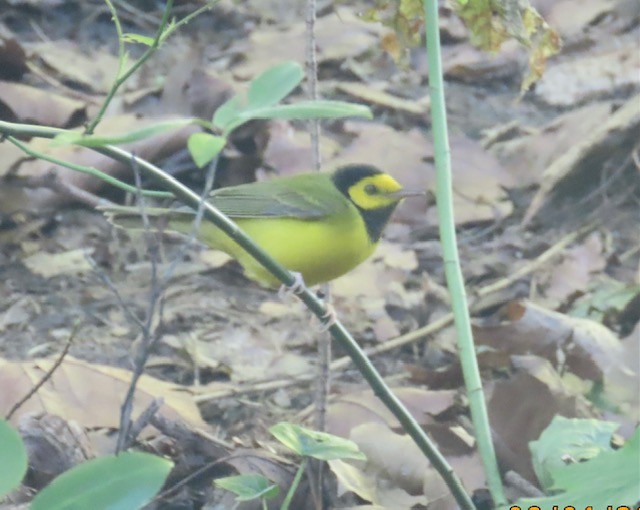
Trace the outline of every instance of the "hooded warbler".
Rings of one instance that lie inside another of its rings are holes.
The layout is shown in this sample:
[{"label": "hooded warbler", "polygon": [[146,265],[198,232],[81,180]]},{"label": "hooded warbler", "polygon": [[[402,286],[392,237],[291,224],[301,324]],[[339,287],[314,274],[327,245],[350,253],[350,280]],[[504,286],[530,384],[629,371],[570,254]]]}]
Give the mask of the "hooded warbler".
[{"label": "hooded warbler", "polygon": [[[229,217],[274,259],[289,270],[301,274],[305,283],[310,286],[329,281],[346,273],[361,263],[372,254],[395,208],[403,198],[425,193],[406,190],[392,177],[372,166],[352,165],[342,167],[331,173],[307,173],[218,189],[211,194],[210,202]],[[210,222],[202,221],[198,238],[209,247],[223,251],[235,258],[243,266],[248,277],[265,286],[278,286],[279,282],[221,230]],[[195,211],[189,208],[183,207],[175,209],[147,208],[146,213],[155,229],[186,234],[191,232]],[[108,206],[101,208],[114,225],[130,229],[142,229],[142,222],[139,207]]]}]

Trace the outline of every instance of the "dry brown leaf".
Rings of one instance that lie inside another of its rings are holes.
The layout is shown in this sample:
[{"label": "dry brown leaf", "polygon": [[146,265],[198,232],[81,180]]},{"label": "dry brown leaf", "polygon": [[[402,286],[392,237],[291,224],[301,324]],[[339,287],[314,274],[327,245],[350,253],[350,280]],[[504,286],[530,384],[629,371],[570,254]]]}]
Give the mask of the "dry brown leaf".
[{"label": "dry brown leaf", "polygon": [[582,244],[572,247],[565,252],[562,262],[554,266],[550,275],[545,294],[548,298],[551,298],[554,305],[547,305],[555,308],[554,304],[564,304],[568,298],[578,292],[587,292],[589,283],[592,279],[594,273],[599,272],[606,268],[607,263],[601,236],[598,232],[594,232],[586,238]]},{"label": "dry brown leaf", "polygon": [[[272,168],[280,175],[292,175],[298,173],[311,171],[313,157],[313,152],[309,132],[296,130],[288,121],[280,120],[274,120],[269,123],[269,140],[263,156],[264,166]],[[319,141],[321,157],[323,161],[330,159],[339,151],[339,144],[328,137],[321,137]]]},{"label": "dry brown leaf", "polygon": [[[640,111],[638,107],[640,96],[636,95],[630,99],[589,133],[575,143],[546,167],[540,188],[534,197],[523,219],[525,225],[541,212],[544,206],[552,205],[554,199],[566,201],[568,199],[572,200],[576,190],[585,193],[585,183],[600,184],[600,174],[610,161],[615,161],[616,157],[627,158],[632,146],[637,142],[637,134],[640,127]],[[557,215],[557,208],[553,208],[552,214]]]},{"label": "dry brown leaf", "polygon": [[26,63],[26,53],[18,41],[14,38],[2,36],[0,39],[0,79],[7,80],[19,80],[24,74],[28,72],[28,67]]},{"label": "dry brown leaf", "polygon": [[535,130],[525,135],[492,144],[489,151],[497,157],[520,187],[524,187],[534,184],[539,184],[542,180],[544,172],[549,164],[566,153],[568,147],[572,147],[589,135],[596,129],[610,116],[613,109],[613,104],[609,102],[595,102],[565,113],[555,118],[553,122],[539,130]]},{"label": "dry brown leaf", "polygon": [[[90,55],[85,54],[79,46],[68,40],[58,40],[24,44],[31,56],[31,60],[39,60],[47,71],[53,74],[55,78],[72,86],[76,86],[89,91],[100,92],[107,92],[117,76],[118,66],[118,59],[111,54],[93,47]],[[126,89],[136,88],[135,80],[127,80]]]},{"label": "dry brown leaf", "polygon": [[580,377],[596,381],[603,380],[611,372],[619,368],[622,361],[622,347],[618,338],[606,327],[588,319],[576,318],[546,309],[532,303],[521,301],[513,301],[504,307],[499,314],[506,316],[507,321],[497,325],[489,325],[495,318],[480,324],[477,320],[473,327],[475,341],[480,345],[486,345],[514,354],[533,354],[549,359],[555,367],[563,366]]},{"label": "dry brown leaf", "polygon": [[[25,403],[13,419],[17,419],[24,414],[45,412],[78,422],[82,427],[89,428],[105,427],[115,429],[119,428],[120,409],[132,375],[130,371],[104,365],[92,364],[67,356],[51,377],[30,400]],[[164,404],[160,410],[160,414],[171,420],[185,421],[192,426],[202,427],[206,426],[190,395],[177,385],[168,383],[143,374],[139,382],[133,408],[134,420],[156,398],[163,398]],[[29,392],[32,388],[52,366],[54,361],[50,359],[41,359],[32,361],[18,362],[0,360],[0,386],[3,390],[0,394],[0,414],[6,415],[12,405]]]},{"label": "dry brown leaf", "polygon": [[[348,438],[352,429],[364,423],[381,423],[392,429],[401,429],[400,424],[392,414],[370,390],[342,395],[330,404],[327,415],[327,432]],[[432,420],[431,416],[436,416],[451,408],[455,402],[456,391],[452,390],[433,391],[414,388],[397,388],[393,392],[403,403],[419,423],[423,424]]]},{"label": "dry brown leaf", "polygon": [[429,108],[430,100],[428,96],[418,99],[405,99],[392,94],[386,91],[387,83],[383,82],[368,83],[354,82],[336,82],[334,83],[325,83],[325,86],[334,88],[351,96],[362,102],[368,103],[390,109],[394,111],[398,111],[422,117],[427,115]]},{"label": "dry brown leaf", "polygon": [[23,84],[0,81],[0,110],[11,113],[3,119],[11,122],[30,123],[61,128],[82,123],[86,115],[86,103],[81,101],[60,95],[53,92],[43,90]]},{"label": "dry brown leaf", "polygon": [[[332,60],[341,62],[349,58],[357,57],[373,46],[377,44],[380,27],[360,20],[350,9],[338,8],[329,14],[318,18],[315,27],[318,60],[320,63]],[[245,61],[232,69],[235,75],[243,79],[250,79],[272,66],[285,60],[305,62],[305,45],[300,42],[304,41],[306,26],[302,20],[283,30],[277,27],[272,28],[268,27],[253,31],[249,37],[250,46],[246,51]]]},{"label": "dry brown leaf", "polygon": [[496,452],[503,470],[513,470],[535,484],[536,479],[530,459],[529,442],[535,440],[557,414],[570,418],[577,417],[587,418],[594,416],[583,396],[572,394],[565,386],[561,378],[548,361],[535,356],[513,356],[512,361],[517,372],[506,380],[498,380],[488,384],[486,388],[490,421],[495,435]]},{"label": "dry brown leaf", "polygon": [[537,84],[535,90],[536,95],[543,101],[550,105],[566,107],[580,104],[588,100],[600,98],[604,96],[610,97],[626,91],[640,88],[640,53],[638,49],[637,40],[633,39],[624,46],[596,55],[592,53],[581,54],[575,59],[556,63],[549,66]]}]

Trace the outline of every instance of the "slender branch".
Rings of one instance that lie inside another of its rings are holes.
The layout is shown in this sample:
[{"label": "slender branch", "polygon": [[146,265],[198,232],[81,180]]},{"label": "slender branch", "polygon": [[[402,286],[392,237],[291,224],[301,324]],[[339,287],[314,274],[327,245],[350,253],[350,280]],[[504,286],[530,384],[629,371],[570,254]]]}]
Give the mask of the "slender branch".
[{"label": "slender branch", "polygon": [[[327,403],[331,385],[330,373],[331,349],[331,340],[329,334],[323,333],[318,337],[317,348],[317,378],[315,401],[315,425],[317,430],[326,431]],[[316,0],[307,0],[306,21],[306,70],[309,100],[316,101],[318,97],[318,64],[316,52],[316,35],[315,31],[317,8]],[[309,465],[310,469],[311,491],[317,509],[321,510],[322,505],[325,462],[313,458]],[[314,171],[320,171],[321,164],[320,145],[320,123],[319,119],[312,119],[309,124]],[[327,283],[321,286],[325,301],[330,307],[330,285]]]},{"label": "slender branch", "polygon": [[[399,422],[404,429],[440,474],[463,509],[470,510],[474,508],[459,479],[445,459],[407,409],[389,388],[360,347],[340,321],[334,320],[328,327],[329,332],[347,353],[372,389]],[[213,223],[233,240],[283,284],[290,287],[298,283],[295,276],[274,260],[230,219],[219,211],[212,203],[205,201],[203,205],[205,218]],[[139,168],[146,176],[155,180],[164,188],[171,191],[177,199],[193,209],[197,209],[201,201],[199,195],[156,166],[140,158],[137,162]],[[9,135],[23,135],[52,138],[66,130],[53,128],[11,123],[0,121],[0,132]],[[326,321],[328,311],[323,301],[306,288],[295,293],[311,312],[322,322]],[[95,147],[91,149],[123,163],[130,163],[132,155],[121,148],[107,145],[102,147]]]},{"label": "slender branch", "polygon": [[211,0],[195,11],[179,21],[174,23],[169,24],[169,17],[173,4],[173,0],[167,0],[159,26],[152,42],[140,58],[133,63],[126,71],[122,72],[123,67],[126,60],[126,55],[123,50],[124,38],[117,14],[115,9],[109,0],[105,0],[112,14],[118,35],[119,43],[119,65],[118,76],[114,81],[99,111],[96,116],[87,126],[85,130],[85,134],[92,134],[97,126],[101,121],[107,109],[113,98],[121,86],[153,55],[164,41],[179,28],[187,24],[194,18],[203,12],[212,8],[220,0]]},{"label": "slender branch", "polygon": [[23,404],[27,401],[52,377],[54,373],[59,367],[68,353],[72,343],[75,337],[80,324],[79,321],[75,323],[62,351],[52,366],[34,386],[30,390],[25,396],[15,403],[4,418],[8,421]]},{"label": "slender branch", "polygon": [[[64,161],[41,152],[34,150],[13,136],[7,136],[6,139],[27,154],[31,156],[71,170],[90,175],[100,179],[108,184],[130,193],[135,193],[138,191],[135,187],[125,183],[98,169],[69,162]],[[155,198],[170,198],[174,196],[168,192],[148,190],[142,190],[142,195]],[[0,132],[2,132],[2,124],[0,121]],[[67,131],[59,130],[60,134]]]},{"label": "slender branch", "polygon": [[425,12],[427,50],[428,54],[428,74],[431,102],[431,121],[434,144],[434,152],[436,168],[436,197],[445,273],[452,300],[452,305],[462,368],[469,401],[469,405],[478,445],[478,449],[483,462],[488,485],[493,498],[495,508],[508,504],[503,489],[491,435],[487,412],[473,340],[463,278],[459,260],[456,237],[453,203],[451,161],[448,136],[438,17],[438,0],[423,0]]}]

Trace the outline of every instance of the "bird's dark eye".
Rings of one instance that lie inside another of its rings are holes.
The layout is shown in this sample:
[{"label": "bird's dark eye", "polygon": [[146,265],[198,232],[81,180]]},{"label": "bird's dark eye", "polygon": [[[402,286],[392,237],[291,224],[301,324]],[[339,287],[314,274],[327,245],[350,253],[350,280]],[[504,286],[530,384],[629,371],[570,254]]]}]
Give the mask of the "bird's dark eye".
[{"label": "bird's dark eye", "polygon": [[378,193],[378,188],[373,184],[367,184],[364,188],[364,190],[367,194],[372,195]]}]

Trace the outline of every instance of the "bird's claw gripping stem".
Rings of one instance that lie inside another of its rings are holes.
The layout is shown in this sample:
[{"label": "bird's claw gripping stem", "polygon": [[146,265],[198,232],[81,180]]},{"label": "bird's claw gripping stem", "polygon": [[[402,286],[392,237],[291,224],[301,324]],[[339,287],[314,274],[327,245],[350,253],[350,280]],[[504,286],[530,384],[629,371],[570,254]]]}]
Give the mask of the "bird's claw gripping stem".
[{"label": "bird's claw gripping stem", "polygon": [[284,301],[287,298],[293,294],[301,294],[306,287],[301,273],[292,271],[291,273],[294,278],[294,283],[288,286],[283,284],[279,287],[278,294],[279,298]]}]

